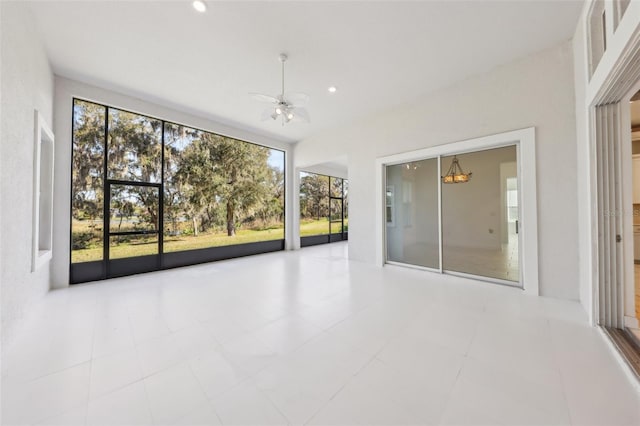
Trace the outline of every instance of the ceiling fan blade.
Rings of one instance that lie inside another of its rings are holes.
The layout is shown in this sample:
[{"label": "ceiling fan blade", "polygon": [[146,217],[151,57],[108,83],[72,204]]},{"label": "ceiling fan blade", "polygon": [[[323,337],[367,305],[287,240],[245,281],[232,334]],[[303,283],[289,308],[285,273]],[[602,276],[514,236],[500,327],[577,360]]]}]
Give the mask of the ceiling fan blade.
[{"label": "ceiling fan blade", "polygon": [[296,106],[300,106],[307,105],[305,104],[309,101],[309,97],[308,95],[304,93],[299,93],[291,92],[285,94],[284,98],[289,105]]},{"label": "ceiling fan blade", "polygon": [[261,119],[262,121],[266,121],[270,119],[274,119],[278,117],[273,115],[275,114],[275,111],[271,108],[267,108],[265,109],[264,109],[261,115]]},{"label": "ceiling fan blade", "polygon": [[310,123],[310,116],[308,112],[305,108],[297,107],[291,109],[291,111],[294,115],[294,119],[296,119],[299,121],[303,121],[309,123]]},{"label": "ceiling fan blade", "polygon": [[257,93],[250,93],[248,94],[256,100],[257,100],[261,102],[278,103],[280,101],[276,97],[268,95]]}]

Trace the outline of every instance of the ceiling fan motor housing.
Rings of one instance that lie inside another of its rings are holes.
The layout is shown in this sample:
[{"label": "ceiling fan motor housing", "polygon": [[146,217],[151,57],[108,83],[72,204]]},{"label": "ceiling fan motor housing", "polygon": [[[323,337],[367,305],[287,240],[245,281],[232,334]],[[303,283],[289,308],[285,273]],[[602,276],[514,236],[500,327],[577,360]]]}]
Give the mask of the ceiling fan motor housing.
[{"label": "ceiling fan motor housing", "polygon": [[[282,124],[288,123],[296,117],[304,121],[309,122],[309,115],[305,108],[300,106],[308,101],[308,96],[304,94],[287,94],[289,99],[285,98],[285,74],[284,65],[288,58],[287,54],[281,52],[279,59],[282,65],[282,88],[281,93],[275,96],[266,95],[258,93],[251,93],[252,96],[261,101],[271,103],[276,106],[269,108],[263,112],[263,120],[270,118],[276,121],[280,116],[282,119]],[[289,98],[294,95],[298,95],[297,97]],[[302,95],[302,101],[301,99],[300,95]]]}]

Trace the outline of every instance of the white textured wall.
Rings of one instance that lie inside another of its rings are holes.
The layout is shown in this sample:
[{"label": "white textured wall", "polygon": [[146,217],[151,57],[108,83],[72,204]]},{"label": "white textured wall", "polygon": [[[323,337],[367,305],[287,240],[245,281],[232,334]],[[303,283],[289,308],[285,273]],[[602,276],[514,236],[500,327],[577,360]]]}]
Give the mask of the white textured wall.
[{"label": "white textured wall", "polygon": [[53,76],[31,14],[24,2],[0,2],[1,14],[1,82],[0,95],[1,99],[0,174],[0,192],[2,199],[0,218],[0,251],[2,255],[2,267],[0,271],[3,344],[9,344],[12,340],[18,325],[25,312],[49,289],[49,264],[45,264],[35,273],[31,273],[34,130],[34,110],[38,109],[48,124],[52,125]]},{"label": "white textured wall", "polygon": [[589,146],[587,125],[588,121],[588,109],[585,105],[586,88],[588,76],[588,67],[586,39],[584,35],[585,31],[585,21],[582,17],[578,23],[573,41],[576,123],[577,174],[585,184],[577,190],[579,238],[579,299],[587,311],[591,311],[592,297],[590,284],[591,266],[590,258],[591,254],[591,235],[590,230],[591,196],[589,192],[588,178],[589,162]]},{"label": "white textured wall", "polygon": [[383,156],[532,126],[536,126],[540,288],[543,295],[578,300],[578,255],[575,114],[572,44],[568,42],[525,58],[431,94],[416,101],[298,143],[295,160],[297,166],[331,160],[327,156],[348,155],[350,191],[349,255],[353,259],[375,263],[375,158]]},{"label": "white textured wall", "polygon": [[[202,117],[196,116],[164,106],[146,101],[107,89],[60,77],[55,78],[55,105],[56,115],[53,129],[56,135],[55,176],[54,187],[57,193],[54,202],[54,222],[53,226],[54,252],[52,271],[52,283],[55,288],[67,287],[69,283],[70,241],[70,195],[72,128],[72,108],[73,98],[76,97],[145,114],[154,117],[171,121],[235,138],[282,150],[286,152],[286,171],[293,170],[293,165],[290,144],[254,134],[243,130],[223,125]],[[293,216],[293,192],[292,179],[286,182],[286,228],[285,236],[287,249],[292,249],[292,221],[287,219]]]},{"label": "white textured wall", "polygon": [[322,165],[316,165],[305,167],[298,171],[303,171],[313,173],[341,178],[348,179],[348,172],[346,168],[340,169],[334,167],[330,167]]}]

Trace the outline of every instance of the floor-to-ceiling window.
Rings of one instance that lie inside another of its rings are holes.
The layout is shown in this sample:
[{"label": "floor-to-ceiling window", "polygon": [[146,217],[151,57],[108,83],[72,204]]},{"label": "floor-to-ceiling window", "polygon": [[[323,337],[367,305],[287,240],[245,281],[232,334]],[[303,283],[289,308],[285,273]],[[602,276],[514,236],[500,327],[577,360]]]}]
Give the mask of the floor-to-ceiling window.
[{"label": "floor-to-ceiling window", "polygon": [[436,157],[386,166],[385,218],[386,222],[386,261],[417,266],[435,270],[481,277],[501,282],[520,284],[518,229],[519,223],[517,145],[496,148]]},{"label": "floor-to-ceiling window", "polygon": [[71,208],[71,266],[70,281],[74,283],[283,249],[284,245],[284,152],[212,133],[94,103],[76,99],[74,103]]},{"label": "floor-to-ceiling window", "polygon": [[341,178],[306,172],[300,172],[300,229],[301,247],[344,240],[348,239],[348,181]]}]

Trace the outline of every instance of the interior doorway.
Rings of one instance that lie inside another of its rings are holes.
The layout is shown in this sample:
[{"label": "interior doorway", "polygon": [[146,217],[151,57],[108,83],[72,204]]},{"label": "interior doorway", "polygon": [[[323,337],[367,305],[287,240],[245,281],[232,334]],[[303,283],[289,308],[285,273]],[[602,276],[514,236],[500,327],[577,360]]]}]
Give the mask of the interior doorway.
[{"label": "interior doorway", "polygon": [[[640,122],[640,111],[637,105],[640,83],[626,93],[599,105],[594,108],[595,130],[595,156],[597,167],[597,267],[597,279],[594,315],[596,322],[604,331],[626,362],[631,372],[640,380],[640,327],[638,322],[640,287],[640,138],[636,138],[636,127]],[[621,89],[614,84],[613,91]]]},{"label": "interior doorway", "polygon": [[[597,203],[597,279],[594,294],[595,302],[594,316],[596,324],[601,327],[625,360],[633,373],[640,379],[640,337],[636,294],[640,293],[637,283],[640,274],[635,259],[640,257],[636,255],[636,230],[640,222],[636,216],[636,210],[640,210],[640,168],[640,156],[634,158],[632,111],[640,86],[640,82],[621,93],[622,88],[630,81],[626,78],[618,85],[614,84],[609,94],[605,93],[594,110],[596,181],[595,191]],[[621,81],[619,76],[614,81]]]}]

